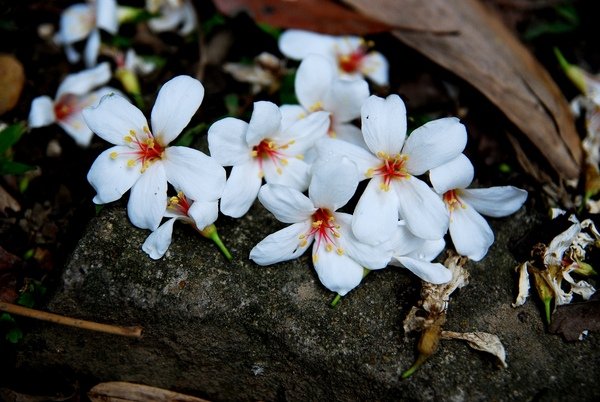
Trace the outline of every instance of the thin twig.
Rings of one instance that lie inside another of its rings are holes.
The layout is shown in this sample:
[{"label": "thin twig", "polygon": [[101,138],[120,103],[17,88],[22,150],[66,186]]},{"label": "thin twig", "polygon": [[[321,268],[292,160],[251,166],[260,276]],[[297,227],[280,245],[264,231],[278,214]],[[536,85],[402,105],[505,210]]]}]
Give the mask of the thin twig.
[{"label": "thin twig", "polygon": [[0,311],[4,311],[13,314],[41,320],[69,326],[112,334],[133,337],[141,337],[142,333],[142,327],[138,326],[125,327],[105,324],[73,318],[29,308],[13,304],[0,301]]}]

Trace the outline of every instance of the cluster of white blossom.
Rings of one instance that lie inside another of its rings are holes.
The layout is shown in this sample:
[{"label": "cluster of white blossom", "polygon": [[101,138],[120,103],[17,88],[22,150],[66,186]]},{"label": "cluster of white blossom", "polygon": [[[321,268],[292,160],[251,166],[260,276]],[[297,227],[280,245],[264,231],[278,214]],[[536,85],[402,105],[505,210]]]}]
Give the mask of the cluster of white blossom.
[{"label": "cluster of white blossom", "polygon": [[[384,56],[372,49],[372,44],[356,37],[335,37],[291,29],[280,36],[280,51],[288,58],[301,60],[294,85],[299,105],[279,105],[266,101],[257,101],[249,122],[230,117],[214,122],[208,130],[210,156],[190,147],[168,146],[191,121],[205,95],[201,82],[188,76],[178,76],[163,84],[151,113],[150,126],[142,112],[115,89],[91,90],[110,79],[109,65],[103,64],[64,80],[54,102],[46,96],[33,101],[30,124],[35,127],[57,122],[82,145],[90,144],[92,133],[115,145],[100,154],[89,170],[88,180],[97,192],[93,202],[103,204],[118,200],[130,189],[127,213],[134,226],[153,231],[141,248],[155,259],[162,258],[170,245],[174,221],[181,220],[201,231],[212,228],[220,213],[237,219],[247,213],[256,199],[279,220],[289,226],[266,237],[251,250],[250,259],[263,266],[299,257],[312,243],[312,260],[320,280],[327,288],[343,296],[361,282],[365,272],[393,265],[407,268],[424,280],[437,284],[449,281],[452,275],[442,264],[432,262],[445,246],[444,236],[449,232],[457,252],[477,261],[485,256],[495,236],[481,214],[495,217],[506,216],[521,207],[528,194],[512,186],[468,189],[473,179],[473,166],[463,153],[467,140],[466,128],[455,118],[443,118],[429,122],[408,135],[406,109],[398,94],[383,98],[370,94],[369,81],[380,86],[388,85],[388,64]],[[100,0],[66,11],[63,20],[87,13],[86,21],[96,22],[72,37],[73,28],[60,30],[59,41],[68,48],[74,39],[92,38],[98,28],[117,27],[115,18],[108,25],[106,14],[119,15],[115,0]],[[341,211],[355,195],[362,180],[368,180],[352,214]],[[183,10],[169,27],[192,24]],[[169,196],[169,183],[177,195]],[[169,1],[159,7],[169,7]]]}]

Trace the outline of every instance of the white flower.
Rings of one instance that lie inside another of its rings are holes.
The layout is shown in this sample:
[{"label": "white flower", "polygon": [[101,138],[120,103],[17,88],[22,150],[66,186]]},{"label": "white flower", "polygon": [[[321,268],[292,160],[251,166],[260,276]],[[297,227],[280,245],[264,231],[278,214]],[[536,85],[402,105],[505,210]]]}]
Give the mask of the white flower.
[{"label": "white flower", "polygon": [[235,118],[226,118],[214,123],[208,130],[208,142],[211,155],[224,166],[233,166],[221,199],[221,212],[232,217],[240,217],[246,213],[256,198],[264,176],[267,183],[287,185],[302,191],[306,189],[310,180],[309,165],[302,160],[306,150],[313,146],[318,137],[325,136],[329,125],[328,112],[316,112],[283,130],[281,126],[281,114],[279,108],[271,102],[261,101],[254,104],[254,110],[249,123]]},{"label": "white flower", "polygon": [[296,258],[304,253],[312,242],[312,254],[313,264],[323,285],[342,296],[358,285],[362,280],[364,268],[373,269],[385,268],[391,257],[385,248],[378,248],[361,243],[354,236],[351,229],[351,214],[335,212],[347,203],[356,190],[359,179],[355,164],[344,158],[337,163],[317,164],[308,191],[309,197],[292,188],[280,185],[268,184],[262,187],[259,193],[259,200],[280,221],[291,225],[266,237],[250,251],[250,258],[260,265],[268,265]]},{"label": "white flower", "polygon": [[527,197],[527,191],[511,186],[503,186],[487,188],[467,189],[473,179],[473,166],[466,156],[461,154],[451,161],[430,171],[430,180],[436,192],[441,195],[449,213],[449,231],[457,252],[475,261],[481,260],[486,254],[494,239],[494,235],[488,223],[480,214],[495,217],[502,217],[512,214],[522,206]]},{"label": "white flower", "polygon": [[108,63],[102,63],[96,67],[73,74],[67,76],[59,86],[54,101],[48,96],[42,96],[35,98],[32,102],[28,123],[31,128],[41,127],[56,123],[62,127],[80,146],[86,147],[90,144],[93,134],[86,124],[81,113],[84,108],[96,105],[103,96],[110,93],[122,94],[117,90],[109,87],[105,87],[92,91],[95,88],[111,80],[111,71]]},{"label": "white flower", "polygon": [[347,156],[356,163],[364,178],[371,178],[354,211],[353,230],[358,239],[369,244],[377,244],[389,239],[396,229],[399,214],[413,234],[424,239],[437,240],[444,236],[448,227],[448,212],[439,197],[426,183],[415,177],[449,161],[461,153],[465,146],[467,137],[465,127],[455,118],[444,118],[432,121],[416,129],[406,140],[406,112],[404,104],[398,95],[390,95],[385,99],[372,95],[363,105],[361,110],[362,130],[369,151],[344,141],[328,139],[322,141],[316,146],[320,157],[326,160],[338,158],[341,154]]},{"label": "white flower", "polygon": [[279,50],[287,57],[298,60],[302,60],[310,54],[318,54],[329,58],[338,68],[339,74],[345,78],[354,78],[366,76],[378,85],[389,85],[389,68],[387,60],[381,53],[371,50],[372,44],[359,37],[353,36],[342,36],[338,37],[300,30],[287,30],[279,37]]},{"label": "white flower", "polygon": [[329,136],[351,142],[364,147],[364,141],[360,129],[350,122],[360,117],[361,106],[369,96],[369,88],[367,82],[361,79],[349,81],[340,79],[331,61],[321,55],[308,55],[301,63],[297,71],[295,81],[295,92],[300,105],[283,105],[281,109],[283,118],[283,127],[315,111],[325,111],[330,113]]},{"label": "white flower", "polygon": [[178,220],[191,225],[199,232],[206,227],[214,223],[218,217],[218,201],[194,201],[186,197],[183,193],[179,192],[178,195],[170,198],[164,216],[170,219],[161,225],[154,231],[150,234],[141,248],[153,259],[160,259],[166,252],[171,243],[174,222]]},{"label": "white flower", "polygon": [[84,51],[85,57],[85,63],[87,67],[91,67],[95,65],[100,45],[100,28],[114,35],[118,30],[118,13],[116,0],[98,0],[85,3],[78,3],[70,6],[62,13],[59,26],[59,30],[54,40],[60,45],[65,46],[67,57],[71,63],[75,63],[79,61],[80,57],[79,53],[74,49],[74,44],[87,38],[86,46]]},{"label": "white flower", "polygon": [[225,183],[225,171],[214,159],[197,150],[179,146],[168,147],[169,143],[177,137],[189,122],[201,103],[204,95],[204,88],[200,82],[188,76],[177,76],[163,85],[157,97],[151,116],[152,132],[142,112],[121,96],[104,96],[97,107],[85,109],[83,113],[88,126],[99,136],[116,145],[98,156],[88,174],[88,180],[97,192],[93,202],[100,204],[108,203],[118,199],[131,188],[128,206],[128,214],[131,221],[137,227],[155,230],[159,225],[167,205],[167,181],[195,201],[215,201],[220,197]]},{"label": "white flower", "polygon": [[182,36],[190,34],[193,30],[197,28],[198,24],[195,8],[190,0],[146,0],[146,9],[152,13],[157,13],[160,15],[147,21],[150,29],[155,32],[176,31]]},{"label": "white flower", "polygon": [[397,230],[391,244],[392,250],[392,256],[389,265],[403,267],[409,270],[424,281],[434,284],[439,284],[446,283],[452,279],[452,272],[440,263],[432,263],[431,261],[439,255],[445,249],[445,242],[443,238],[436,240],[425,240],[413,235],[406,226],[404,221],[399,221]]}]

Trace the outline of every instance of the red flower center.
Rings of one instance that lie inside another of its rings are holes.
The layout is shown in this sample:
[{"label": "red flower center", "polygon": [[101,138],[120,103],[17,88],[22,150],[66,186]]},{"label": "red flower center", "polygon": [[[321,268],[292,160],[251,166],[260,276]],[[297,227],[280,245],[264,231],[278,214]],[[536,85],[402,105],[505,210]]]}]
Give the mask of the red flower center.
[{"label": "red flower center", "polygon": [[79,111],[80,107],[78,104],[79,99],[76,95],[68,93],[61,95],[57,102],[54,105],[54,112],[57,120],[60,121],[64,120],[70,116],[74,113]]},{"label": "red flower center", "polygon": [[407,178],[411,175],[406,170],[406,163],[408,159],[408,156],[403,154],[398,154],[390,156],[380,151],[377,156],[384,162],[378,167],[374,169],[370,169],[366,172],[368,177],[372,177],[375,175],[382,176],[383,181],[381,184],[381,189],[385,191],[389,190],[390,183],[394,180]]}]

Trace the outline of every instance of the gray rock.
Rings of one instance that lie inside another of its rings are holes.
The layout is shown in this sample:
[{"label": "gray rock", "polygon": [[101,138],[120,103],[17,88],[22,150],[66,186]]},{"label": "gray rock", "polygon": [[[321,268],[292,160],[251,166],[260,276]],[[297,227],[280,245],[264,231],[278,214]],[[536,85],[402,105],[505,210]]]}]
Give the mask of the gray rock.
[{"label": "gray rock", "polygon": [[490,220],[498,237],[485,260],[469,264],[470,284],[453,295],[445,329],[455,331],[483,331],[497,334],[506,348],[508,369],[500,369],[492,357],[473,350],[461,341],[442,341],[439,350],[410,379],[402,380],[399,375],[415,361],[418,334],[404,334],[401,322],[419,297],[420,281],[406,270],[392,267],[372,273],[334,309],[329,304],[335,295],[321,285],[307,257],[269,267],[258,266],[247,259],[251,247],[281,225],[257,204],[242,220],[220,218],[217,224],[221,236],[236,259],[229,263],[208,240],[202,238],[185,225],[175,225],[173,244],[165,258],[153,262],[140,248],[148,232],[133,228],[128,221],[122,205],[107,207],[91,222],[64,271],[61,287],[52,297],[47,309],[57,313],[105,323],[144,326],[143,338],[133,339],[43,323],[28,333],[17,357],[17,367],[37,370],[67,368],[94,381],[131,381],[197,395],[216,401],[257,400],[407,400],[422,401],[599,400],[600,388],[596,379],[600,363],[600,342],[596,333],[579,343],[568,343],[546,331],[541,311],[532,299],[518,309],[510,307],[516,292],[515,259],[509,250],[538,222],[523,208],[510,218]]}]

